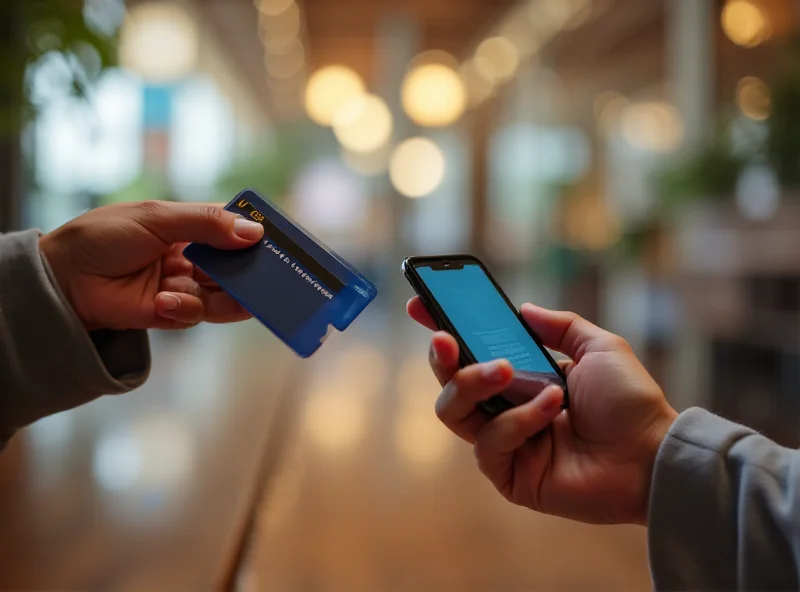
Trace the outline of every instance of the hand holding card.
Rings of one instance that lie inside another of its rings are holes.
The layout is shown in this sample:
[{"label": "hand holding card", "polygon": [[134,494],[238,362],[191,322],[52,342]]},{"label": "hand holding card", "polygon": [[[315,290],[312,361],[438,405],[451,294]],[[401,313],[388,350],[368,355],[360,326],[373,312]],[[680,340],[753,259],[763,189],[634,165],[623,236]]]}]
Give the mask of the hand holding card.
[{"label": "hand holding card", "polygon": [[226,251],[199,244],[190,244],[183,254],[207,274],[301,357],[309,357],[320,347],[332,327],[343,332],[377,295],[375,286],[337,255],[325,247],[274,205],[266,201],[253,191],[245,190],[224,208],[263,225],[265,233],[262,241],[253,247],[240,251]]}]

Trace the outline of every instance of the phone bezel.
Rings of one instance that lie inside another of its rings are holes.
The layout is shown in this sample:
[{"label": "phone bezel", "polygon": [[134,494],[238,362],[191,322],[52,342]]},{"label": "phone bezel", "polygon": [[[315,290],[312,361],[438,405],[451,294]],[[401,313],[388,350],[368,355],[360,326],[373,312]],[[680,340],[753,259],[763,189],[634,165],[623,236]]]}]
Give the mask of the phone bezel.
[{"label": "phone bezel", "polygon": [[[563,383],[564,399],[563,409],[568,409],[569,402],[566,376],[543,344],[541,340],[525,321],[520,312],[514,305],[484,263],[474,256],[466,254],[410,257],[404,260],[402,267],[403,273],[432,316],[439,329],[451,334],[458,342],[460,354],[460,363],[462,367],[477,363],[477,359],[468,347],[417,271],[418,267],[430,267],[437,270],[460,269],[467,265],[476,265],[480,267],[523,327],[537,345]],[[499,394],[492,399],[483,403],[481,407],[490,414],[496,415],[515,406]]]}]

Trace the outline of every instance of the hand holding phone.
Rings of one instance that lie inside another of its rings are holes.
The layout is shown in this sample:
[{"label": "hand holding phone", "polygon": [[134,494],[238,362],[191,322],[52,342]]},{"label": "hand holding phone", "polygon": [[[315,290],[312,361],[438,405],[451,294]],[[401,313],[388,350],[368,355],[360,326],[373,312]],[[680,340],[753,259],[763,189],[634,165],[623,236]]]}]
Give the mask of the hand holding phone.
[{"label": "hand holding phone", "polygon": [[[573,313],[547,310],[529,304],[521,306],[520,315],[545,346],[570,357],[564,367],[570,382],[570,413],[562,413],[559,408],[563,398],[560,389],[549,387],[525,404],[493,417],[476,411],[476,402],[487,400],[510,383],[512,371],[506,361],[459,367],[459,347],[454,337],[441,331],[433,336],[431,365],[442,388],[435,408],[440,421],[458,437],[473,445],[478,467],[508,501],[537,511],[596,524],[625,523],[644,524],[647,519],[654,460],[669,427],[677,416],[625,340],[598,327]],[[436,324],[419,297],[409,301],[408,314],[417,322],[435,332]]]},{"label": "hand holding phone", "polygon": [[485,267],[477,258],[467,255],[452,256],[414,257],[404,260],[403,272],[440,329],[451,334],[459,345],[461,367],[501,359],[509,360],[514,369],[514,379],[510,387],[490,400],[481,404],[482,409],[493,416],[529,401],[550,384],[557,384],[564,392],[564,408],[569,407],[566,380],[558,365],[532,330],[524,322],[519,313]]}]

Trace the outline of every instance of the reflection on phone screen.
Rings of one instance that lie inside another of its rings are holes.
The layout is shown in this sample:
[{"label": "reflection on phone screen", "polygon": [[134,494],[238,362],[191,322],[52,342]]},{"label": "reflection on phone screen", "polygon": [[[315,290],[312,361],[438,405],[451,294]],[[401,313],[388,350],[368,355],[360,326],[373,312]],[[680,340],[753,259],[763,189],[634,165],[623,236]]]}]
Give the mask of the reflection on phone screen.
[{"label": "reflection on phone screen", "polygon": [[515,378],[511,389],[503,394],[514,405],[529,400],[549,384],[563,384],[562,380],[544,354],[482,268],[478,265],[466,265],[460,268],[448,269],[434,269],[430,267],[418,267],[417,271],[431,293],[478,362],[486,362],[497,359],[507,359],[515,369]]}]

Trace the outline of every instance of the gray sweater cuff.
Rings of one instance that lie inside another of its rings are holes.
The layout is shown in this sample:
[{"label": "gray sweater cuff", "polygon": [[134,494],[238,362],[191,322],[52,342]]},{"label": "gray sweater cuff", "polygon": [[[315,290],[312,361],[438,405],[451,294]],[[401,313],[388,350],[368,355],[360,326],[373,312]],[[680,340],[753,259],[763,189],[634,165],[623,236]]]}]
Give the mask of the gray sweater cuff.
[{"label": "gray sweater cuff", "polygon": [[708,576],[713,565],[728,566],[736,564],[735,526],[729,519],[729,501],[719,494],[716,477],[725,471],[725,457],[720,453],[730,447],[732,441],[753,434],[750,430],[736,425],[696,407],[683,412],[673,424],[659,450],[652,479],[648,526],[650,564],[656,590],[678,590],[697,589],[698,584],[704,589],[737,589],[736,579],[724,581],[709,581]]},{"label": "gray sweater cuff", "polygon": [[733,423],[700,409],[691,409],[681,414],[672,426],[657,455],[651,490],[649,525],[649,554],[655,589],[660,590],[724,590],[747,589],[775,590],[798,589],[797,568],[800,552],[797,546],[798,468],[798,452],[780,446],[748,428]]},{"label": "gray sweater cuff", "polygon": [[0,236],[0,441],[6,439],[16,430],[45,416],[78,406],[103,395],[125,393],[140,386],[147,378],[150,366],[149,348],[146,331],[100,331],[88,334],[61,291],[39,249],[39,233],[33,230]]}]

